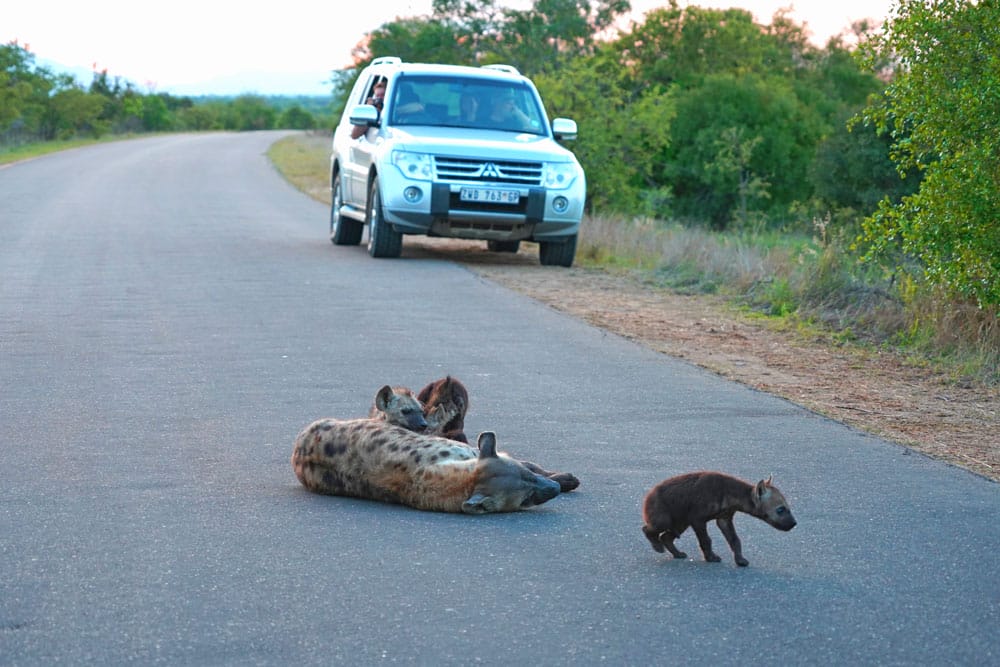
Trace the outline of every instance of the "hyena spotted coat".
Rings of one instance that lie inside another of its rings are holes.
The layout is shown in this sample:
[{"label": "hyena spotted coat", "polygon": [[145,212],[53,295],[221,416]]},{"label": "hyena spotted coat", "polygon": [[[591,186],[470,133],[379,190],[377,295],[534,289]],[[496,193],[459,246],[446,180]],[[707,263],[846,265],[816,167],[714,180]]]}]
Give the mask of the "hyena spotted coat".
[{"label": "hyena spotted coat", "polygon": [[516,511],[544,503],[560,493],[559,484],[532,472],[515,460],[497,451],[495,434],[487,431],[479,435],[479,452],[466,445],[439,437],[420,434],[374,419],[339,420],[321,419],[307,426],[297,437],[291,461],[295,474],[306,488],[316,493],[363,498],[406,505],[423,510],[476,514]]},{"label": "hyena spotted coat", "polygon": [[646,494],[643,504],[643,533],[657,552],[669,551],[675,559],[683,559],[688,556],[676,548],[673,543],[689,526],[694,529],[705,561],[718,562],[722,559],[712,551],[712,543],[707,531],[707,521],[714,520],[729,544],[738,566],[745,566],[749,564],[742,554],[742,546],[732,520],[736,512],[743,512],[760,519],[780,530],[787,531],[795,527],[796,522],[783,495],[771,482],[771,478],[752,484],[726,474],[712,471],[702,471],[679,475],[660,482]]}]

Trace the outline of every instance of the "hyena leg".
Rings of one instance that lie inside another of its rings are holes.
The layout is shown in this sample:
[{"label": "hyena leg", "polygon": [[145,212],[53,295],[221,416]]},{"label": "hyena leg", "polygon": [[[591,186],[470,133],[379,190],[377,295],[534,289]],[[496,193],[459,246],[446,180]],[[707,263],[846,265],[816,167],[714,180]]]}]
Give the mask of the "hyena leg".
[{"label": "hyena leg", "polygon": [[712,543],[707,531],[706,523],[702,522],[696,522],[691,525],[696,535],[702,552],[704,557],[707,562],[720,562],[721,558],[712,551]]},{"label": "hyena leg", "polygon": [[662,553],[665,549],[670,552],[673,557],[677,559],[687,559],[687,554],[679,550],[674,546],[673,541],[676,537],[672,531],[660,531],[643,525],[643,533],[656,551]]},{"label": "hyena leg", "polygon": [[741,541],[737,534],[731,517],[719,517],[716,521],[717,525],[727,541],[734,555],[737,566],[747,566],[750,562],[743,557],[741,549]]},{"label": "hyena leg", "polygon": [[526,461],[520,461],[520,463],[533,472],[560,484],[560,491],[564,493],[576,489],[580,483],[578,479],[573,475],[566,472],[556,473],[548,471],[536,464]]}]

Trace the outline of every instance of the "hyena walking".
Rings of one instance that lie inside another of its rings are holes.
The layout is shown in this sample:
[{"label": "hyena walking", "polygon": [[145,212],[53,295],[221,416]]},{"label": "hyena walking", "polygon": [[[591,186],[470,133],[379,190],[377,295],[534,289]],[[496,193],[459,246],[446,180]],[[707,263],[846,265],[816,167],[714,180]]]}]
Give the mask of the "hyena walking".
[{"label": "hyena walking", "polygon": [[[375,419],[380,419],[413,431],[431,435],[436,435],[464,443],[469,443],[464,431],[464,421],[469,405],[468,392],[463,383],[449,375],[429,383],[414,397],[412,391],[403,386],[383,387],[377,395],[369,416]],[[532,462],[522,460],[519,462],[533,472],[559,483],[561,492],[571,491],[579,487],[579,479],[569,472],[552,472]],[[425,418],[423,425],[414,416],[415,410],[413,406],[415,401],[422,407]]]},{"label": "hyena walking", "polygon": [[489,431],[479,435],[479,452],[466,445],[442,438],[415,433],[379,420],[367,419],[346,420],[322,419],[307,426],[297,437],[291,459],[292,466],[300,482],[309,490],[317,493],[364,498],[405,505],[424,510],[477,514],[515,511],[544,503],[560,493],[558,483],[532,472],[515,460],[497,451],[495,435]]},{"label": "hyena walking", "polygon": [[754,516],[783,531],[795,528],[796,522],[783,495],[771,482],[771,477],[754,485],[723,473],[702,471],[685,474],[664,480],[650,490],[645,497],[643,505],[643,532],[656,552],[669,551],[674,558],[683,559],[688,556],[676,548],[674,542],[690,525],[695,532],[705,561],[717,562],[722,559],[712,551],[712,543],[707,531],[707,522],[714,519],[732,549],[737,566],[745,566],[750,563],[742,556],[742,546],[733,523],[733,516],[738,511]]}]

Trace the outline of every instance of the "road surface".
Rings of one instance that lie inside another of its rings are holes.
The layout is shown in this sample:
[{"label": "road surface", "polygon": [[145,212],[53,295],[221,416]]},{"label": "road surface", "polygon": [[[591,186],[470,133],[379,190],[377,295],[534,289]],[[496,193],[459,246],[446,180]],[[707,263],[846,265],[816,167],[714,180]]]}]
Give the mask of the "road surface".
[{"label": "road surface", "polygon": [[[1000,665],[1000,486],[590,327],[444,261],[412,257],[372,260],[362,247],[333,247],[327,239],[327,210],[283,182],[264,155],[278,133],[155,136],[75,150],[0,168],[0,664],[634,665],[647,664]],[[449,373],[463,379],[472,396],[466,431],[495,430],[502,449],[581,478],[580,489],[518,514],[473,516],[428,513],[391,505],[308,494],[295,479],[288,460],[296,433],[316,417],[362,417],[382,384],[420,385]],[[718,469],[753,481],[773,474],[799,521],[784,534],[744,514],[735,519],[750,566],[738,569],[714,524],[709,528],[723,563],[703,563],[691,530],[677,542],[691,557],[679,562],[652,551],[639,529],[643,493],[666,476],[697,469]]]}]

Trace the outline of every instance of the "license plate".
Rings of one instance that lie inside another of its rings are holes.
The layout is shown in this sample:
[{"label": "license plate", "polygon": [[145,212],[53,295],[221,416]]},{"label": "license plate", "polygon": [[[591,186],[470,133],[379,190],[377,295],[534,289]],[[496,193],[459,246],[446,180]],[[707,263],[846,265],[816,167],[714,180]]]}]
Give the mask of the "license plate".
[{"label": "license plate", "polygon": [[504,204],[519,204],[519,192],[515,190],[509,190],[463,187],[460,192],[460,201],[471,202],[495,203]]}]

